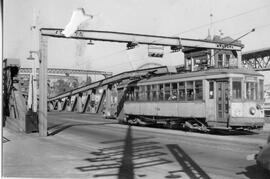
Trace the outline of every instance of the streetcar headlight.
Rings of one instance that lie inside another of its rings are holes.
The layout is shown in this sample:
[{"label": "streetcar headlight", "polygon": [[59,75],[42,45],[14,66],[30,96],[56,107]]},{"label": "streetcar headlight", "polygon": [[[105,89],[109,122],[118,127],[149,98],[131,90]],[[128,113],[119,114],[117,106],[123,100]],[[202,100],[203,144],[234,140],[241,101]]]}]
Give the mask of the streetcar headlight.
[{"label": "streetcar headlight", "polygon": [[256,108],[259,110],[263,109],[262,105],[258,104],[257,103]]},{"label": "streetcar headlight", "polygon": [[251,107],[250,110],[249,110],[251,115],[254,115],[256,113],[256,109],[253,107]]}]

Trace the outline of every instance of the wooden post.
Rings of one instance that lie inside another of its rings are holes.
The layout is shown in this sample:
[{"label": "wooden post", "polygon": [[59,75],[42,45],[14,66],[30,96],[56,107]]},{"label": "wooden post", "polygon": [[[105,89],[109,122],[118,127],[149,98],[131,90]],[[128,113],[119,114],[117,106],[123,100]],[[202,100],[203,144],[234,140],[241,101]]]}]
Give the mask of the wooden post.
[{"label": "wooden post", "polygon": [[38,115],[39,119],[39,123],[38,125],[39,131],[39,135],[42,136],[47,136],[47,46],[48,41],[47,37],[43,37],[40,31],[40,44],[39,63],[39,107]]}]

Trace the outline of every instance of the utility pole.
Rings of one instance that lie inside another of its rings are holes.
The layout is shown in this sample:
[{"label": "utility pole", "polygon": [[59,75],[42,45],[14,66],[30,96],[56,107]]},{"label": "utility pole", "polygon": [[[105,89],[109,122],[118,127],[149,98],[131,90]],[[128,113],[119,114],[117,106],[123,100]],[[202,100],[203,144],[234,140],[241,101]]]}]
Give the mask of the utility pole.
[{"label": "utility pole", "polygon": [[47,136],[47,68],[48,64],[47,55],[48,37],[45,37],[41,35],[41,31],[39,37],[40,44],[39,57],[39,107],[38,116],[39,122],[38,126],[39,130],[39,135],[42,136]]}]

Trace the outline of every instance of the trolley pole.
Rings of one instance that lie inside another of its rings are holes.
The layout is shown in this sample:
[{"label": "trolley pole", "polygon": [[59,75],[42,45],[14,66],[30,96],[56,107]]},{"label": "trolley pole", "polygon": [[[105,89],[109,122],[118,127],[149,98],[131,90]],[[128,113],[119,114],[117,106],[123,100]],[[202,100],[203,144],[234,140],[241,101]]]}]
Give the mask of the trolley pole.
[{"label": "trolley pole", "polygon": [[47,136],[47,64],[47,51],[48,41],[47,37],[42,36],[41,31],[40,32],[39,38],[40,42],[40,47],[39,70],[39,106],[38,117],[39,122],[38,126],[39,130],[39,135],[45,137],[43,136]]}]

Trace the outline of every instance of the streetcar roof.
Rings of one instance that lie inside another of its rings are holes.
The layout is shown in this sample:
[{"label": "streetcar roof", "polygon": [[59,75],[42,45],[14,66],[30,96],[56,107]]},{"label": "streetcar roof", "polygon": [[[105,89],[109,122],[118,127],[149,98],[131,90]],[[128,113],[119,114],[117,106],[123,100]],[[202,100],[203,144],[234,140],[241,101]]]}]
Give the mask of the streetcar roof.
[{"label": "streetcar roof", "polygon": [[211,69],[203,71],[198,71],[182,73],[174,74],[168,74],[156,77],[153,77],[146,79],[141,80],[139,83],[142,82],[147,82],[164,81],[174,79],[183,78],[187,78],[205,76],[209,76],[218,75],[225,74],[223,75],[234,74],[239,74],[257,76],[263,76],[263,75],[251,69],[239,68],[234,68],[230,69]]}]

